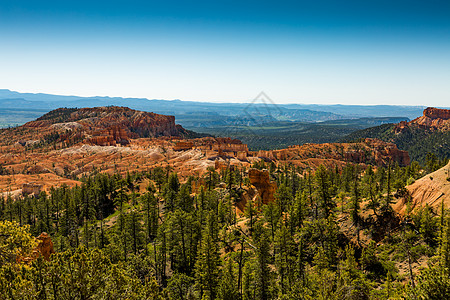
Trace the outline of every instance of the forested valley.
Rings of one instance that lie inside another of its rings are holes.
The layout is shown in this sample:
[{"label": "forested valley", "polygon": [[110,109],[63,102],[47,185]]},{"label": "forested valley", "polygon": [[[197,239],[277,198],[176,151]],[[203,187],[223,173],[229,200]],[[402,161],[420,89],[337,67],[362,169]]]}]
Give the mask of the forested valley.
[{"label": "forested valley", "polygon": [[[246,197],[249,185],[248,170],[237,167],[218,169],[211,168],[201,177],[182,178],[169,167],[156,167],[145,172],[109,175],[99,173],[82,178],[81,186],[52,188],[49,193],[42,192],[36,197],[26,196],[15,199],[7,197],[0,200],[0,299],[446,299],[450,298],[450,214],[442,202],[440,212],[427,206],[418,210],[407,209],[407,215],[400,217],[391,206],[407,193],[405,186],[425,175],[444,166],[446,162],[430,155],[423,167],[415,162],[405,168],[391,163],[385,167],[362,166],[354,164],[328,169],[322,166],[315,170],[302,170],[292,165],[277,165],[260,160],[252,168],[269,170],[271,180],[276,183],[275,201],[264,203],[261,198]],[[42,256],[24,263],[36,245],[35,237],[46,231],[53,241],[55,253],[46,261]]]}]

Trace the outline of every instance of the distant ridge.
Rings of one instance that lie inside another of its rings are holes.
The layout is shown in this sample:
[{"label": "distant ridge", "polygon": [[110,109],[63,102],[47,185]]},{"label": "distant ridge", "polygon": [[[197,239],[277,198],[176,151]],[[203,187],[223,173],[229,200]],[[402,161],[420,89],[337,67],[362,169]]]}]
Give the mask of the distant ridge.
[{"label": "distant ridge", "polygon": [[388,142],[395,143],[399,149],[408,151],[412,160],[416,160],[420,162],[424,162],[428,153],[432,153],[441,159],[450,158],[450,110],[434,108],[429,107],[423,111],[423,115],[409,122],[403,121],[397,124],[386,124],[357,131],[345,137],[342,141],[354,141],[366,138],[376,138]]},{"label": "distant ridge", "polygon": [[[49,110],[58,108],[62,106],[71,107],[90,107],[114,105],[121,106],[127,106],[134,109],[153,111],[158,113],[175,115],[196,112],[211,112],[221,108],[221,112],[225,115],[238,115],[244,113],[249,107],[249,103],[225,103],[201,102],[176,100],[164,100],[140,98],[130,98],[99,96],[86,97],[53,95],[40,93],[23,93],[7,90],[9,89],[0,89],[0,99],[21,99],[29,101],[39,101],[41,106],[45,104],[48,106]],[[322,121],[348,118],[371,117],[404,117],[413,119],[419,116],[425,107],[421,106],[376,105],[341,105],[297,104],[276,104],[277,110],[282,109],[282,114],[291,115],[292,120],[299,121]],[[301,111],[312,113],[317,115],[304,119],[301,118]],[[256,103],[250,105],[250,108],[261,106],[273,108],[271,103],[260,104]],[[19,103],[17,108],[23,108]],[[0,103],[0,109],[4,107]],[[274,114],[275,110],[269,113]]]},{"label": "distant ridge", "polygon": [[217,136],[228,136],[242,140],[253,150],[265,150],[278,149],[297,144],[310,143],[336,142],[352,132],[366,128],[383,124],[412,120],[420,116],[424,108],[415,106],[363,105],[324,105],[302,104],[276,104],[266,100],[256,101],[249,103],[222,103],[169,100],[151,100],[143,98],[97,97],[63,96],[44,94],[21,93],[3,89],[0,93],[0,129],[20,125],[33,120],[52,110],[62,107],[91,107],[121,106],[142,111],[175,116],[178,124],[182,125],[185,129],[200,133]]}]

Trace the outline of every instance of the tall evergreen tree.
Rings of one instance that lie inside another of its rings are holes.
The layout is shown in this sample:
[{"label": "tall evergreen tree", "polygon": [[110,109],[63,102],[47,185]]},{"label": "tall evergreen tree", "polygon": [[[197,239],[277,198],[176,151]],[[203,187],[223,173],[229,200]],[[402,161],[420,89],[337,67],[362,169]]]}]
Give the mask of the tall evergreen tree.
[{"label": "tall evergreen tree", "polygon": [[217,299],[224,300],[235,300],[239,298],[239,295],[236,283],[236,277],[234,271],[232,258],[229,258],[226,263],[223,269],[222,267],[220,278],[218,289]]},{"label": "tall evergreen tree", "polygon": [[317,191],[318,196],[320,200],[320,206],[324,215],[325,220],[326,218],[327,220],[335,206],[336,206],[331,196],[330,191],[331,184],[329,180],[329,176],[327,171],[323,165],[320,165],[316,171],[315,176]]},{"label": "tall evergreen tree", "polygon": [[197,285],[199,288],[202,299],[216,299],[217,293],[219,274],[220,260],[217,241],[215,238],[216,215],[211,211],[207,216],[206,225],[202,232],[202,237],[198,251],[197,261],[195,267],[195,276]]},{"label": "tall evergreen tree", "polygon": [[271,275],[269,267],[270,259],[270,248],[269,239],[265,229],[259,221],[255,227],[253,238],[253,244],[255,245],[255,249],[254,249],[256,257],[255,266],[255,291],[256,299],[261,300],[265,300],[270,298],[270,291],[268,287],[271,286]]}]

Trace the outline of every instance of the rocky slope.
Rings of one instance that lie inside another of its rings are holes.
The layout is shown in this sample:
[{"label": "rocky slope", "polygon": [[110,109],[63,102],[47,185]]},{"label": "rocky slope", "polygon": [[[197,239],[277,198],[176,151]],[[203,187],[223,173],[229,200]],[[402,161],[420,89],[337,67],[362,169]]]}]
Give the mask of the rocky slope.
[{"label": "rocky slope", "polygon": [[[427,205],[433,208],[433,212],[439,213],[441,204],[443,202],[446,209],[450,209],[450,161],[446,166],[434,172],[423,177],[407,187],[410,197],[410,207],[412,211],[419,209]],[[395,211],[402,215],[406,214],[408,198],[402,198],[393,206]]]}]

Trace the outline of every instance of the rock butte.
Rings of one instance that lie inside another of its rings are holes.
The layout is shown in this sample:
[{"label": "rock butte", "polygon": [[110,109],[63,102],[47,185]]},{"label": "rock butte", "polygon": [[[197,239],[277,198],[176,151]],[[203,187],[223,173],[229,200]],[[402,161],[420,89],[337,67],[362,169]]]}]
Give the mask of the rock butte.
[{"label": "rock butte", "polygon": [[441,109],[429,107],[424,110],[423,115],[409,122],[403,121],[398,124],[394,129],[395,133],[401,133],[410,128],[415,128],[415,127],[428,130],[437,130],[446,131],[450,130],[450,110],[446,109]]}]

